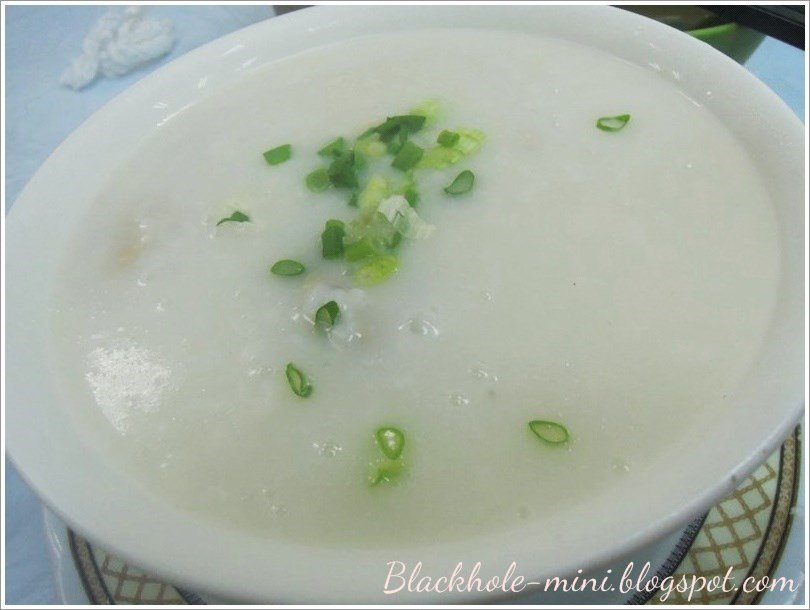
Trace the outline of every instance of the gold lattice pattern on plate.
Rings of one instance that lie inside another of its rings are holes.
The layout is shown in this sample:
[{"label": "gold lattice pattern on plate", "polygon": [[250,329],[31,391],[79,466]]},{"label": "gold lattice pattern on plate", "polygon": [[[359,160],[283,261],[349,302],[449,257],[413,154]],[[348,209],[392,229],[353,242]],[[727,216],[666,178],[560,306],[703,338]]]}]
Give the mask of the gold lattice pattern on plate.
[{"label": "gold lattice pattern on plate", "polygon": [[[724,577],[731,567],[730,579],[737,587],[736,591],[725,592],[721,589],[696,591],[690,600],[687,592],[673,591],[665,604],[756,604],[758,593],[745,593],[739,587],[747,577],[759,578],[770,574],[778,560],[789,530],[791,510],[795,501],[795,485],[798,479],[797,457],[798,447],[798,430],[788,437],[780,450],[774,453],[733,492],[710,510],[686,555],[672,574],[677,579],[684,576],[691,582],[693,576],[701,576],[708,579],[717,576]],[[654,595],[648,603],[661,604],[659,596]]]},{"label": "gold lattice pattern on plate", "polygon": [[[747,577],[759,578],[771,574],[778,561],[789,531],[791,511],[795,503],[798,478],[799,433],[798,429],[786,439],[781,449],[775,452],[735,490],[708,512],[701,526],[690,533],[686,552],[675,551],[658,575],[690,578],[694,575],[706,577],[723,576],[731,566],[733,582],[739,584]],[[70,531],[70,539],[75,561],[89,599],[96,604],[157,604],[161,605],[203,603],[195,594],[183,594],[176,588],[146,574],[87,542]],[[758,593],[707,591],[696,592],[690,601],[685,594],[673,591],[665,604],[752,604],[758,601]],[[644,599],[633,599],[634,603],[662,604],[657,591]]]},{"label": "gold lattice pattern on plate", "polygon": [[175,588],[151,577],[141,571],[131,567],[121,560],[98,549],[93,547],[93,555],[112,598],[119,604],[185,604],[186,602]]}]

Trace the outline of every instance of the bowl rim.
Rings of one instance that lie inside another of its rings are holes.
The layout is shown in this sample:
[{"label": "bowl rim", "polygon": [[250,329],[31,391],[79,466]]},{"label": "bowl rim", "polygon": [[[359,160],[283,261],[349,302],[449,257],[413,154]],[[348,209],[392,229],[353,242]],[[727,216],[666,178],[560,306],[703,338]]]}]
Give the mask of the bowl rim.
[{"label": "bowl rim", "polygon": [[[353,580],[361,570],[368,576],[383,554],[358,552],[336,578],[332,576],[314,587],[309,581],[310,574],[301,574],[300,562],[310,560],[308,569],[319,574],[345,560],[345,551],[319,549],[317,559],[305,547],[273,541],[269,543],[280,557],[269,560],[247,535],[227,534],[244,553],[216,547],[216,542],[225,542],[221,530],[200,538],[210,544],[172,553],[166,547],[189,544],[188,534],[198,532],[199,522],[183,525],[179,518],[170,522],[174,530],[164,528],[165,540],[152,543],[122,534],[120,524],[103,523],[99,512],[54,481],[53,462],[63,456],[46,442],[51,439],[44,431],[22,429],[30,423],[23,412],[25,365],[7,371],[11,407],[3,414],[10,424],[6,441],[10,458],[28,484],[77,532],[140,566],[151,569],[177,582],[217,593],[254,600],[317,601],[323,594],[347,602],[395,601],[381,594],[358,590]],[[696,39],[644,17],[607,6],[556,6],[418,7],[375,7],[321,6],[266,20],[212,41],[154,71],[105,104],[57,148],[21,192],[7,217],[9,252],[22,252],[23,242],[15,233],[25,224],[30,224],[36,199],[51,184],[65,179],[71,159],[90,143],[116,115],[145,101],[155,91],[185,72],[189,72],[239,46],[260,45],[263,38],[275,36],[303,36],[303,49],[313,48],[311,42],[322,42],[321,33],[350,39],[368,25],[397,22],[396,28],[417,29],[424,27],[423,12],[430,10],[431,20],[450,21],[462,13],[515,18],[516,14],[531,16],[537,11],[564,19],[584,19],[589,26],[615,24],[619,35],[635,29],[667,51],[677,49],[701,58],[705,71],[731,74],[758,106],[770,109],[769,120],[785,132],[804,133],[800,122],[778,97],[742,67]],[[716,484],[680,503],[677,509],[654,519],[618,543],[594,550],[574,561],[563,562],[551,576],[572,573],[579,567],[600,565],[645,545],[678,527],[735,487],[738,478],[750,472],[782,441],[804,410],[801,400],[784,408],[776,424]],[[9,260],[8,284],[15,290],[14,312],[18,297],[36,285],[35,278],[20,279],[29,268],[13,255]],[[515,542],[517,537],[499,532],[467,544],[450,546],[460,556],[474,556],[482,544]],[[251,561],[284,576],[283,582],[268,583],[267,573],[255,568],[237,573],[232,569],[206,570],[206,565],[223,568],[216,560],[239,563]],[[411,601],[479,601],[487,596],[458,593],[407,599]],[[8,319],[15,332],[8,334],[13,351],[22,352],[21,332],[31,319]],[[513,558],[524,566],[533,554],[526,544]],[[420,549],[424,553],[451,557],[444,545]],[[271,48],[268,52],[273,61],[293,54]],[[600,36],[587,28],[585,36]]]}]

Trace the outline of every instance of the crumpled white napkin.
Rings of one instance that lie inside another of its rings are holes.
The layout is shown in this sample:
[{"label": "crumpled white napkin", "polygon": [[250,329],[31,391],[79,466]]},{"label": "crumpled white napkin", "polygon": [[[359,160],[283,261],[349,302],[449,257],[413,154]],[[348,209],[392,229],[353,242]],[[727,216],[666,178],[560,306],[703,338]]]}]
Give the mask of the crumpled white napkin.
[{"label": "crumpled white napkin", "polygon": [[105,77],[121,76],[147,63],[168,53],[176,41],[173,23],[165,19],[157,19],[144,16],[144,7],[128,7],[124,12],[110,11],[103,15],[83,40],[83,54],[73,59],[70,65],[60,77],[60,84],[76,90],[82,89],[93,82],[99,73]]}]

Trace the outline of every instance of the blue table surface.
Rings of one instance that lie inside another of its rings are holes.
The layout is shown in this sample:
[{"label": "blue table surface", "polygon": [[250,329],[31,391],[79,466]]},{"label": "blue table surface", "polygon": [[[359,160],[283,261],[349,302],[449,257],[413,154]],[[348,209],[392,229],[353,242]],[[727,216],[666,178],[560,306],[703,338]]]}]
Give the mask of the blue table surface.
[{"label": "blue table surface", "polygon": [[[7,211],[27,182],[56,146],[106,101],[159,66],[206,42],[242,27],[273,16],[273,9],[267,6],[156,6],[148,9],[153,15],[170,18],[175,24],[179,42],[168,56],[122,78],[98,81],[84,91],[78,93],[59,87],[58,80],[61,72],[81,47],[81,41],[91,26],[109,7],[99,6],[7,6],[4,36],[6,48],[6,175],[5,194]],[[6,530],[5,601],[9,604],[60,604],[55,587],[42,518],[41,504],[6,457]],[[779,95],[800,118],[804,118],[805,91],[804,72],[805,53],[769,37],[746,63],[746,67]]]}]

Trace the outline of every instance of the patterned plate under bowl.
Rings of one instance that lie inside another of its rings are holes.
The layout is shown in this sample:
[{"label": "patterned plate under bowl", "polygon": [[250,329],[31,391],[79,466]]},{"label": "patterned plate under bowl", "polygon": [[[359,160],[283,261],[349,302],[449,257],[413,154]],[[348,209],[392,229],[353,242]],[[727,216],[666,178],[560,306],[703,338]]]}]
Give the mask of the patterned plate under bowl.
[{"label": "patterned plate under bowl", "polygon": [[[775,453],[735,490],[704,515],[687,526],[656,573],[661,579],[669,575],[679,580],[683,575],[691,582],[693,576],[709,579],[716,576],[723,577],[731,567],[733,582],[742,583],[747,578],[773,577],[790,532],[800,477],[800,430],[798,426]],[[151,576],[108,553],[68,530],[67,535],[73,559],[87,597],[94,604],[205,604],[215,601],[178,588]],[[727,593],[720,591],[697,591],[689,601],[685,593],[674,592],[662,603],[660,591],[631,594],[624,601],[633,604],[756,604],[764,593],[746,592],[741,589]],[[803,576],[804,569],[802,565],[797,572]],[[779,574],[788,578],[793,575]]]}]

